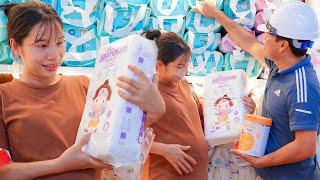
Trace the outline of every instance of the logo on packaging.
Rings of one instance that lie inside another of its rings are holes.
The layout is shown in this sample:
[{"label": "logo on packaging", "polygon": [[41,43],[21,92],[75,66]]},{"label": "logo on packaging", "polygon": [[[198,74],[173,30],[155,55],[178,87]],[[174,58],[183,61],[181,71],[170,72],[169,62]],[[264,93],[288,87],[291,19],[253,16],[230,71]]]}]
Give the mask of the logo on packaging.
[{"label": "logo on packaging", "polygon": [[114,65],[115,65],[115,59],[118,55],[122,54],[127,51],[128,48],[127,45],[125,46],[115,48],[111,46],[106,50],[107,51],[103,53],[99,61],[101,64],[101,62],[105,62],[106,63],[106,67],[110,67]]},{"label": "logo on packaging", "polygon": [[236,75],[232,75],[226,76],[219,75],[215,78],[213,78],[212,83],[213,84],[225,84],[230,81],[236,80],[237,76]]}]

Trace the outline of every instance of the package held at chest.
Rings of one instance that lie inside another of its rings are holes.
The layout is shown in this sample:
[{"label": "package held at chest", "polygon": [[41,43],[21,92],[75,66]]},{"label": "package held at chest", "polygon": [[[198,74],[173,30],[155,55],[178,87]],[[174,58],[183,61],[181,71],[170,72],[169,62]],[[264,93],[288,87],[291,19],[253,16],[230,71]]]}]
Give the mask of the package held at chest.
[{"label": "package held at chest", "polygon": [[76,139],[78,140],[87,132],[91,132],[91,138],[84,149],[87,153],[95,158],[111,164],[116,167],[139,163],[143,160],[142,143],[144,129],[143,124],[145,117],[143,111],[136,106],[122,99],[118,94],[119,87],[116,84],[118,76],[126,76],[137,80],[137,78],[128,68],[129,64],[134,65],[141,70],[151,79],[155,71],[155,66],[157,55],[157,48],[155,42],[147,39],[139,35],[132,35],[115,42],[101,47],[98,53],[96,64],[90,83],[85,107]]},{"label": "package held at chest", "polygon": [[243,103],[243,98],[245,94],[246,88],[246,76],[243,70],[231,70],[233,71],[215,72],[210,75],[206,77],[204,95],[204,110],[205,132],[205,136],[208,142],[212,146],[214,146],[227,143],[232,142],[239,137],[242,122],[244,117],[245,109]]}]

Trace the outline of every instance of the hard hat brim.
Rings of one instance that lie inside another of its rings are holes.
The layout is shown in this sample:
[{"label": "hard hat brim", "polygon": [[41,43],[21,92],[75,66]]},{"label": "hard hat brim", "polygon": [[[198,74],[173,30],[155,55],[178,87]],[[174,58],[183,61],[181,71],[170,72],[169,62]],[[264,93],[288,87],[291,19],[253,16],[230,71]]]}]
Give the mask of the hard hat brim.
[{"label": "hard hat brim", "polygon": [[259,31],[268,33],[271,32],[267,29],[266,24],[262,24],[257,27],[257,28]]}]

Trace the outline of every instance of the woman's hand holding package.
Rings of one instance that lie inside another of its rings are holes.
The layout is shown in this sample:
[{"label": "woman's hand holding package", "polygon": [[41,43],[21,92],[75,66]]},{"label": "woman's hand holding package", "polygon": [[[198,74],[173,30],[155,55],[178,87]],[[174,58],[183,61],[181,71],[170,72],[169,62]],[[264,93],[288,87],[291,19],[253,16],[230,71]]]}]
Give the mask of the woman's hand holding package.
[{"label": "woman's hand holding package", "polygon": [[90,134],[85,134],[80,140],[80,141],[76,143],[69,148],[58,158],[56,160],[60,167],[67,171],[83,169],[91,168],[96,169],[105,169],[110,167],[110,165],[102,162],[93,158],[81,150],[82,147],[88,142],[90,138]]},{"label": "woman's hand holding package", "polygon": [[185,151],[191,148],[190,146],[184,146],[177,144],[165,144],[162,155],[167,159],[172,166],[173,166],[177,173],[181,174],[179,175],[186,174],[190,174],[193,170],[193,166],[196,165],[196,162],[191,156],[184,152]]},{"label": "woman's hand holding package", "polygon": [[[161,118],[165,111],[165,104],[163,99],[158,89],[158,76],[156,75],[154,76],[153,81],[150,81],[143,71],[139,70],[137,67],[129,65],[128,68],[138,77],[138,81],[127,77],[122,77],[124,76],[119,77],[117,85],[125,91],[121,90],[118,93],[121,97],[130,102],[140,107],[144,111],[146,112],[147,116],[147,125],[149,125]],[[123,92],[127,91],[128,93]]]},{"label": "woman's hand holding package", "polygon": [[243,102],[245,106],[246,112],[250,114],[253,114],[255,112],[256,106],[256,105],[253,99],[252,98],[253,93],[252,95],[251,91],[248,95],[243,98]]},{"label": "woman's hand holding package", "polygon": [[220,13],[219,12],[219,10],[218,10],[213,2],[214,1],[209,1],[205,0],[207,1],[202,1],[198,3],[194,8],[193,6],[193,10],[198,13],[210,18],[216,18],[216,14]]}]

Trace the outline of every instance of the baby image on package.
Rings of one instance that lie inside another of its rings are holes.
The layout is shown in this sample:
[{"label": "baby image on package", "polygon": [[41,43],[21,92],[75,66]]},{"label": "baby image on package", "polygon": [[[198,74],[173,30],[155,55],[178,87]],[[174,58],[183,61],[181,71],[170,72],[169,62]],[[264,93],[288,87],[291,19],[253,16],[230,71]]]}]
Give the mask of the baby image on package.
[{"label": "baby image on package", "polygon": [[245,111],[244,106],[242,102],[242,98],[244,97],[246,88],[246,78],[244,70],[231,70],[233,71],[215,72],[208,76],[206,78],[204,94],[204,109],[205,131],[205,136],[211,146],[215,146],[220,144],[224,144],[232,141],[239,136],[240,130],[240,126],[243,121]]},{"label": "baby image on package", "polygon": [[83,150],[93,157],[117,167],[141,163],[145,155],[143,151],[144,128],[143,123],[146,117],[142,110],[136,106],[126,101],[119,96],[117,92],[120,90],[116,83],[119,76],[126,76],[134,79],[138,78],[128,69],[128,65],[133,65],[142,70],[150,79],[154,76],[157,53],[157,48],[155,42],[147,39],[139,35],[132,35],[102,47],[99,50],[94,71],[91,78],[87,96],[86,104],[78,131],[77,138],[78,141],[85,133],[91,133],[91,138]]}]

